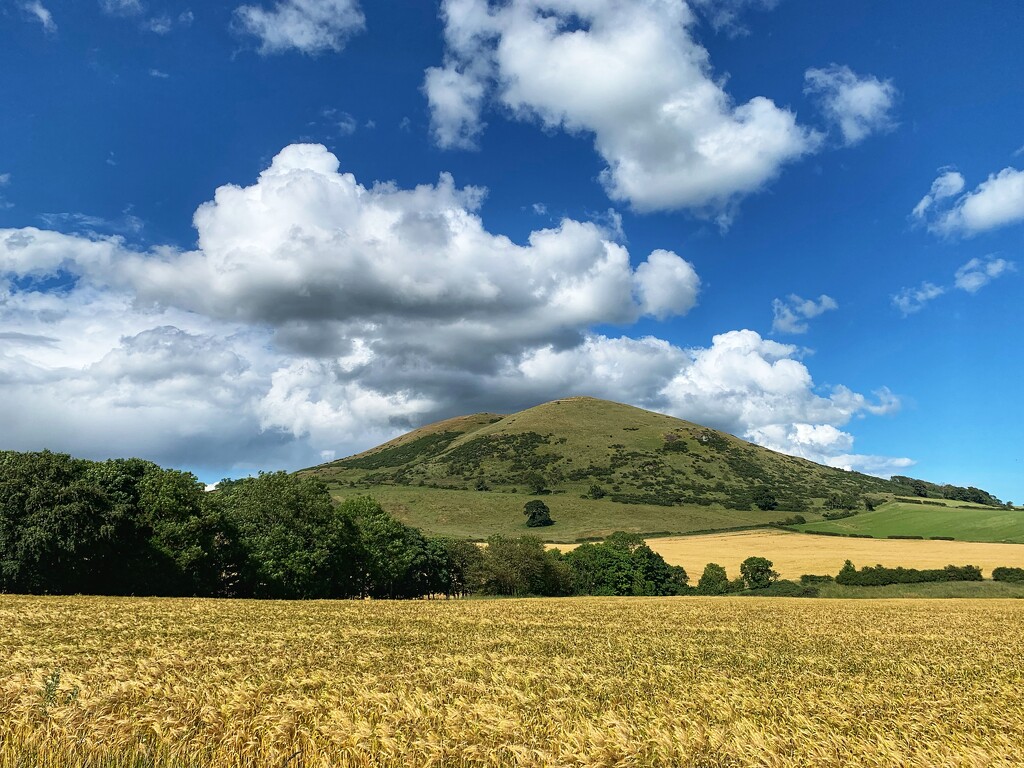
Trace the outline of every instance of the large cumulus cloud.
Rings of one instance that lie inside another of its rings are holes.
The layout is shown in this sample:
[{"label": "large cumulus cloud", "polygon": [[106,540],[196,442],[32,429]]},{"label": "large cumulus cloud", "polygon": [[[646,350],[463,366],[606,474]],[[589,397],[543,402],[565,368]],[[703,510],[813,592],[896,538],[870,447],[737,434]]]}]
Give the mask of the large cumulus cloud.
[{"label": "large cumulus cloud", "polygon": [[695,17],[683,0],[513,0],[504,4],[483,0],[446,0],[442,7],[447,47],[444,65],[426,70],[424,89],[430,103],[435,138],[442,147],[474,147],[483,129],[481,113],[488,93],[518,118],[539,120],[546,127],[593,134],[595,148],[607,164],[601,178],[611,198],[629,202],[638,210],[691,208],[723,211],[739,196],[757,190],[778,174],[782,166],[816,149],[821,136],[797,123],[795,114],[762,95],[736,104],[712,71],[707,51],[692,38]]},{"label": "large cumulus cloud", "polygon": [[0,325],[9,330],[0,335],[0,419],[6,426],[6,447],[70,449],[85,455],[136,453],[170,463],[217,466],[296,466],[358,450],[426,421],[476,410],[508,411],[569,394],[590,394],[658,409],[823,461],[843,454],[844,465],[857,466],[851,437],[840,428],[857,415],[890,411],[897,402],[887,392],[872,400],[842,387],[820,392],[796,349],[742,330],[717,335],[708,347],[685,348],[655,337],[598,334],[594,328],[683,314],[695,305],[701,283],[692,265],[671,251],[657,250],[640,261],[600,224],[563,219],[556,227],[533,232],[521,244],[487,230],[477,211],[485,191],[458,187],[450,177],[407,190],[391,184],[362,185],[321,146],[297,145],[285,148],[252,186],[223,186],[194,215],[199,242],[194,251],[160,247],[141,252],[119,238],[87,237],[31,228],[0,231]]}]

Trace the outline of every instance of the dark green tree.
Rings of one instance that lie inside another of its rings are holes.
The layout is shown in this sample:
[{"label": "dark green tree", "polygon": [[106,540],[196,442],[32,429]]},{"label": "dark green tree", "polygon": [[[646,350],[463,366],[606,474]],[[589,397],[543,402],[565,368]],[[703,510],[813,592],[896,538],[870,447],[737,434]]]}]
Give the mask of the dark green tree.
[{"label": "dark green tree", "polygon": [[0,451],[0,591],[37,593],[95,592],[95,568],[101,567],[106,551],[107,536],[103,528],[107,502],[102,492],[86,476],[89,463],[66,455],[48,452],[24,453]]},{"label": "dark green tree", "polygon": [[853,510],[857,505],[855,498],[847,494],[833,492],[828,496],[823,505],[826,510]]},{"label": "dark green tree", "polygon": [[725,568],[716,563],[708,563],[705,568],[703,573],[698,582],[697,589],[698,593],[702,595],[721,595],[729,592],[729,580]]},{"label": "dark green tree", "polygon": [[232,483],[220,491],[226,518],[233,530],[241,557],[236,566],[238,574],[237,588],[239,596],[283,598],[323,598],[348,596],[357,593],[360,564],[363,559],[358,528],[348,511],[334,506],[326,487],[320,480],[275,472]]},{"label": "dark green tree", "polygon": [[538,472],[533,471],[527,473],[523,476],[523,480],[527,488],[528,493],[535,495],[539,495],[549,493],[546,486],[547,482],[543,475]]},{"label": "dark green tree", "polygon": [[387,514],[375,500],[364,497],[346,501],[341,508],[341,512],[352,514],[358,527],[363,557],[362,590],[365,595],[380,598],[409,598],[444,592],[437,572],[444,568],[444,553],[437,547],[431,547],[421,531],[404,524]]},{"label": "dark green tree", "polygon": [[527,595],[552,596],[573,594],[572,572],[558,550],[546,550],[542,542],[534,536],[508,537],[494,536],[489,538],[480,567],[480,587],[483,594],[521,596]]},{"label": "dark green tree", "polygon": [[550,511],[546,504],[540,500],[535,499],[525,503],[523,514],[529,516],[526,525],[529,527],[541,527],[553,525],[554,523],[550,516]]},{"label": "dark green tree", "polygon": [[760,510],[768,511],[776,509],[778,505],[776,497],[770,489],[763,485],[757,487],[753,493],[753,502]]},{"label": "dark green tree", "polygon": [[763,557],[749,557],[741,563],[740,570],[741,576],[748,589],[763,589],[768,587],[779,578],[779,574],[772,569],[773,562]]},{"label": "dark green tree", "polygon": [[484,554],[481,547],[469,541],[451,538],[434,538],[428,540],[428,547],[433,553],[432,558],[435,569],[433,594],[442,594],[448,597],[457,597],[467,595],[479,590],[480,569]]},{"label": "dark green tree", "polygon": [[676,595],[685,591],[688,579],[685,570],[678,566],[669,566],[660,555],[652,551],[640,535],[634,533],[614,532],[603,542],[598,544],[584,543],[565,555],[565,560],[572,568],[575,586],[578,593],[598,595]]}]

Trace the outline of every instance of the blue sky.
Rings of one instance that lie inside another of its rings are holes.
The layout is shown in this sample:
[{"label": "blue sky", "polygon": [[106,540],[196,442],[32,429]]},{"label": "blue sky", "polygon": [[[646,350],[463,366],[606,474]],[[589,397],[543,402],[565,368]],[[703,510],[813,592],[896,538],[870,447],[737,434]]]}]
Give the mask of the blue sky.
[{"label": "blue sky", "polygon": [[538,0],[421,2],[324,0],[189,5],[158,0],[2,0],[0,18],[0,448],[60,450],[91,457],[138,455],[194,471],[207,482],[264,469],[297,468],[366,448],[413,426],[470,410],[509,411],[562,396],[588,393],[667,412],[831,465],[982,487],[1005,499],[1024,501],[1020,255],[1024,231],[1024,9],[1016,2],[865,2],[828,5],[794,0]]}]

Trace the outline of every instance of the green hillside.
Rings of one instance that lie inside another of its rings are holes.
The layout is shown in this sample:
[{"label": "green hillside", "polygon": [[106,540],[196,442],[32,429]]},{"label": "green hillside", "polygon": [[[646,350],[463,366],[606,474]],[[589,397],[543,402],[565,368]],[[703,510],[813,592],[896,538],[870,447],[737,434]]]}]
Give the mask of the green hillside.
[{"label": "green hillside", "polygon": [[827,467],[765,449],[722,432],[665,415],[609,401],[580,397],[557,400],[506,416],[485,413],[451,419],[418,429],[363,453],[303,471],[326,481],[337,498],[370,493],[401,519],[434,532],[480,537],[523,529],[522,507],[528,494],[543,496],[558,524],[543,530],[544,537],[558,540],[601,535],[612,530],[676,533],[763,524],[798,513],[810,520],[818,519],[824,500],[838,496],[859,502],[866,495],[876,498],[906,491],[905,487],[871,476]]},{"label": "green hillside", "polygon": [[1024,543],[1024,510],[1007,508],[999,509],[977,505],[953,505],[949,503],[932,503],[930,499],[926,504],[896,501],[882,506],[873,511],[860,513],[852,517],[833,521],[822,520],[798,526],[798,530],[868,535],[880,538],[895,536],[949,537],[963,541]]}]

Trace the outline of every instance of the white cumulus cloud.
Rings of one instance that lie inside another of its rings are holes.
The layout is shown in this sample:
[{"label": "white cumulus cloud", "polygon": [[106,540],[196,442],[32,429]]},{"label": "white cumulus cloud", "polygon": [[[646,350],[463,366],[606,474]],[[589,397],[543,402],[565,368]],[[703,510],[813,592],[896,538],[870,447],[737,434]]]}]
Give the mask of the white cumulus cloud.
[{"label": "white cumulus cloud", "polygon": [[1024,221],[1024,172],[1008,166],[978,185],[974,190],[962,196],[933,223],[933,229],[944,234],[958,234],[971,235]]},{"label": "white cumulus cloud", "polygon": [[857,144],[873,133],[889,130],[894,126],[892,112],[898,92],[890,81],[883,81],[871,75],[859,75],[846,66],[833,64],[827,68],[811,68],[805,73],[806,91],[819,99],[826,118],[838,125],[846,146]]},{"label": "white cumulus cloud", "polygon": [[223,466],[229,455],[240,469],[308,465],[327,452],[350,454],[425,422],[472,411],[509,411],[571,394],[591,394],[667,412],[822,462],[851,453],[852,438],[842,429],[852,417],[894,411],[899,400],[884,389],[871,398],[842,387],[821,391],[794,346],[776,343],[748,330],[720,334],[706,347],[682,347],[656,337],[602,336],[593,327],[685,313],[695,303],[700,282],[692,266],[671,251],[656,250],[636,266],[609,227],[566,219],[519,242],[487,230],[476,211],[484,191],[457,187],[450,177],[409,189],[390,183],[364,185],[340,169],[338,159],[319,145],[294,145],[283,149],[253,185],[224,185],[196,213],[197,249],[133,248],[122,237],[62,233],[34,228],[0,230],[0,328],[15,328],[0,335],[0,417],[9,448],[66,450],[87,456],[135,454],[172,464]]},{"label": "white cumulus cloud", "polygon": [[442,7],[447,47],[444,65],[427,70],[424,88],[430,103],[434,136],[442,147],[474,146],[483,128],[480,112],[489,97],[520,119],[537,121],[547,128],[594,136],[594,147],[607,164],[600,177],[611,199],[627,201],[637,210],[683,209],[726,211],[738,198],[762,188],[787,164],[816,149],[819,136],[798,124],[795,115],[762,95],[736,104],[713,73],[707,51],[693,39],[694,16],[683,0],[514,0],[501,4],[480,0],[446,0]]},{"label": "white cumulus cloud", "polygon": [[306,54],[315,54],[330,50],[340,51],[351,36],[364,29],[365,19],[357,0],[280,0],[270,9],[256,5],[243,5],[235,9],[234,18],[237,29],[260,39],[260,52],[264,54],[278,53],[293,49]]}]

